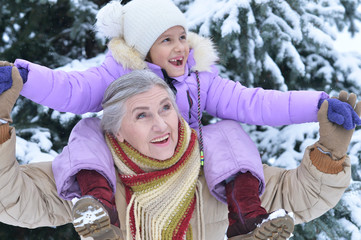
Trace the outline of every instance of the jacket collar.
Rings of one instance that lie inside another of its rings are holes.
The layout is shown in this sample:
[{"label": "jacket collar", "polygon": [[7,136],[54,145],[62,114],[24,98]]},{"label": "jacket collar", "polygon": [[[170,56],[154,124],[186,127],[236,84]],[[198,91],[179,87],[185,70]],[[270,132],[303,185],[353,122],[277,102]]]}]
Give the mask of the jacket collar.
[{"label": "jacket collar", "polygon": [[[191,50],[188,58],[184,75],[179,77],[173,78],[178,81],[183,81],[185,77],[189,76],[189,73],[196,70],[201,71],[210,71],[212,65],[218,61],[218,57],[217,52],[213,43],[209,38],[202,37],[197,34],[192,32],[188,32],[188,42]],[[138,70],[141,69],[150,69],[158,75],[163,78],[163,74],[161,68],[157,65],[144,61],[137,50],[128,46],[122,38],[114,38],[109,42],[108,47],[111,52],[114,59],[126,69]]]}]

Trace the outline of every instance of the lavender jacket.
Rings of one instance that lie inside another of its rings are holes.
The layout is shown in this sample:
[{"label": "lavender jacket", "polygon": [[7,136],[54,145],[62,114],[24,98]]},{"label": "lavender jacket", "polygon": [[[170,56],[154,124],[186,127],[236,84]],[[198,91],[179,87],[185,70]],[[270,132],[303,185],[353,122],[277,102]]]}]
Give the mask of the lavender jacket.
[{"label": "lavender jacket", "polygon": [[[191,49],[184,76],[174,78],[173,84],[177,91],[176,100],[182,116],[192,128],[198,129],[197,116],[197,83],[195,70],[199,71],[200,86],[201,112],[205,111],[214,116],[224,119],[229,119],[248,124],[276,126],[317,121],[318,101],[329,97],[326,93],[314,91],[294,91],[284,92],[259,88],[248,88],[237,82],[222,78],[214,64],[217,59],[216,52],[211,41],[190,32],[188,39]],[[109,51],[101,66],[92,68],[85,71],[75,71],[71,72],[57,71],[19,59],[15,61],[15,66],[28,69],[28,79],[21,93],[25,97],[35,102],[63,112],[70,112],[78,114],[100,111],[103,94],[110,83],[121,76],[128,73],[133,69],[149,68],[160,77],[164,79],[162,71],[159,66],[139,60],[134,62],[135,56],[122,56],[122,49],[124,43],[119,39],[112,39],[109,44]],[[106,167],[99,164],[99,157],[110,157],[106,154],[97,157],[99,145],[90,152],[81,145],[81,141],[75,141],[83,133],[75,132],[69,145],[78,154],[70,152],[62,154],[53,161],[53,170],[60,196],[66,199],[70,199],[75,196],[79,196],[78,189],[75,185],[75,173],[81,169],[89,169],[94,168],[94,163],[98,162],[99,171],[110,181],[115,193],[115,184],[116,180],[114,166]],[[221,168],[206,175],[208,184],[212,193],[216,192],[216,186],[221,180],[227,178],[235,172],[222,172]],[[254,175],[264,182],[261,163],[257,163]],[[217,166],[229,163],[219,164],[223,161],[242,161],[230,157],[217,159]],[[79,165],[63,160],[75,156],[79,156]],[[259,154],[255,152],[248,158],[260,160]],[[217,148],[228,148],[227,142]],[[261,184],[259,192],[263,192],[264,185]],[[224,201],[220,194],[217,198]],[[69,146],[63,152],[70,151]],[[238,139],[241,143],[243,139]]]}]

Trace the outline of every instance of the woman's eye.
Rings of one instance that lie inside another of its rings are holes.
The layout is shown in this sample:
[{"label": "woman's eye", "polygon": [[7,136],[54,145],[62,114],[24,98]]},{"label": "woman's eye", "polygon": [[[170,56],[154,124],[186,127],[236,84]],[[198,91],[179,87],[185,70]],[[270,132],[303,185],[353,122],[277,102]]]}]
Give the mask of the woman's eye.
[{"label": "woman's eye", "polygon": [[146,117],[146,114],[145,113],[141,113],[137,115],[136,118],[137,119],[141,119]]},{"label": "woman's eye", "polygon": [[163,106],[163,110],[166,111],[171,109],[171,105],[169,104],[167,104]]}]

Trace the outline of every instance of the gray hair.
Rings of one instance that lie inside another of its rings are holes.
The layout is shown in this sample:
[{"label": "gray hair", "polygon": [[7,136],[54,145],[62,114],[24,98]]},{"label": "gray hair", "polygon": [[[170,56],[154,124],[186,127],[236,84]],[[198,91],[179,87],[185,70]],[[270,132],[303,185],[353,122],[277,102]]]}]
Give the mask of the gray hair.
[{"label": "gray hair", "polygon": [[115,135],[119,131],[121,124],[123,118],[126,112],[126,101],[130,98],[138,94],[146,92],[155,86],[159,86],[166,90],[174,107],[178,114],[180,116],[175,100],[175,96],[171,89],[168,86],[165,81],[149,70],[135,70],[128,74],[122,76],[110,84],[107,89],[103,98],[102,104],[103,110],[103,116],[101,122],[102,127],[104,131],[111,133]]}]

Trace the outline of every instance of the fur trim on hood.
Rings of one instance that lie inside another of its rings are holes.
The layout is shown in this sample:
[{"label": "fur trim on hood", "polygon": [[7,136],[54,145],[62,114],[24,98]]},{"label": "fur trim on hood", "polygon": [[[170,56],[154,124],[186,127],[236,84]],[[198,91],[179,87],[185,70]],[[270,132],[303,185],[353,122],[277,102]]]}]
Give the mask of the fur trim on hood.
[{"label": "fur trim on hood", "polygon": [[[210,71],[212,65],[218,61],[218,56],[213,42],[208,38],[202,37],[197,34],[192,32],[188,32],[188,41],[190,49],[194,49],[194,59],[196,63],[194,66],[190,66],[192,71],[198,70],[199,71]],[[126,43],[123,38],[114,38],[109,42],[108,47],[111,52],[114,59],[126,69],[138,70],[147,68],[147,64],[142,58],[140,53],[136,49],[129,46]]]}]

